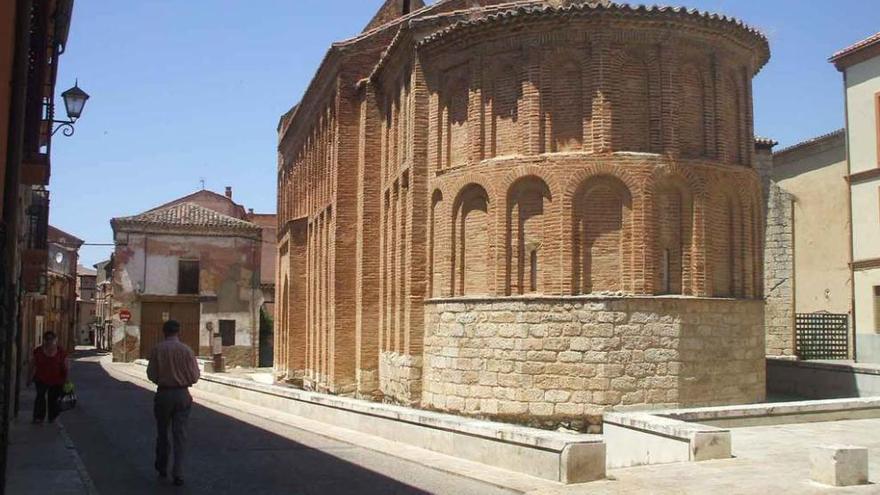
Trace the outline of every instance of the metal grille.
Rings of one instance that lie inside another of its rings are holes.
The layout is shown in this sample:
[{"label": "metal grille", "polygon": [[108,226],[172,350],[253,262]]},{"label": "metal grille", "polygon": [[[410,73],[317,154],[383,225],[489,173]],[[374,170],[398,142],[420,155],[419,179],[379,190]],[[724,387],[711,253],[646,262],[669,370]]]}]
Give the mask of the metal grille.
[{"label": "metal grille", "polygon": [[796,350],[798,358],[807,360],[812,359],[848,359],[849,355],[848,348],[848,314],[818,313],[798,313],[796,317]]}]

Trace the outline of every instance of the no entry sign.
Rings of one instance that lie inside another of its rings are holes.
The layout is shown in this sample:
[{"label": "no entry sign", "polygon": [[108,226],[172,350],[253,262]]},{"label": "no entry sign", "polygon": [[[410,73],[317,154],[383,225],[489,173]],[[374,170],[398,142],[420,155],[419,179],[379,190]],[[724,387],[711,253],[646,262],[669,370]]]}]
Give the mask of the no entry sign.
[{"label": "no entry sign", "polygon": [[119,317],[122,322],[126,323],[130,321],[132,316],[130,310],[126,309],[122,309],[121,311],[120,309]]}]

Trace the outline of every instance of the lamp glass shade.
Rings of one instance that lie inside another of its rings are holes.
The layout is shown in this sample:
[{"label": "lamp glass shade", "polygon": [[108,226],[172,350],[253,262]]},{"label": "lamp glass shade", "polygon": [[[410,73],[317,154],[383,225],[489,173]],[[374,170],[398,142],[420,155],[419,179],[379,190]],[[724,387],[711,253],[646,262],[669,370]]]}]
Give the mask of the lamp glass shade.
[{"label": "lamp glass shade", "polygon": [[89,97],[90,96],[75,84],[75,86],[63,92],[61,95],[64,101],[68,118],[72,121],[76,120],[80,117],[85,104]]}]

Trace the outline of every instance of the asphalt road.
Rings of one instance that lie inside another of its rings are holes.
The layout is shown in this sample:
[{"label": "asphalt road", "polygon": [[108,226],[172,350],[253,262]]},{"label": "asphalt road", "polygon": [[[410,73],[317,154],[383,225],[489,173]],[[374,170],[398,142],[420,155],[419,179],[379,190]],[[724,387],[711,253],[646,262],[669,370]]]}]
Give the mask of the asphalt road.
[{"label": "asphalt road", "polygon": [[513,493],[488,484],[450,474],[413,462],[326,438],[316,434],[255,417],[247,419],[258,426],[246,423],[195,403],[191,414],[189,449],[184,487],[174,487],[166,480],[159,480],[152,466],[155,430],[152,414],[153,393],[132,383],[116,380],[104,371],[94,353],[80,352],[72,365],[72,378],[76,385],[79,401],[76,409],[64,413],[61,419],[101,495],[170,493],[181,494],[359,494],[422,494],[426,493],[495,495]]}]

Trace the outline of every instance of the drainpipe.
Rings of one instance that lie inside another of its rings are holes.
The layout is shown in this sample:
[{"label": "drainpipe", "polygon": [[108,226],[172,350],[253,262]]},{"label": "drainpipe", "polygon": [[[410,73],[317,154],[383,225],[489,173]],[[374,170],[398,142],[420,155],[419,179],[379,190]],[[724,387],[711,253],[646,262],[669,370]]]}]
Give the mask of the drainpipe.
[{"label": "drainpipe", "polygon": [[854,243],[853,239],[854,231],[852,207],[852,185],[850,179],[851,174],[849,120],[848,92],[847,91],[847,72],[845,68],[841,71],[843,74],[843,78],[845,118],[845,147],[847,170],[847,211],[849,226],[849,261],[850,283],[850,310],[851,314],[852,358],[857,362],[856,321],[855,286],[854,269],[853,265],[854,257]]}]

